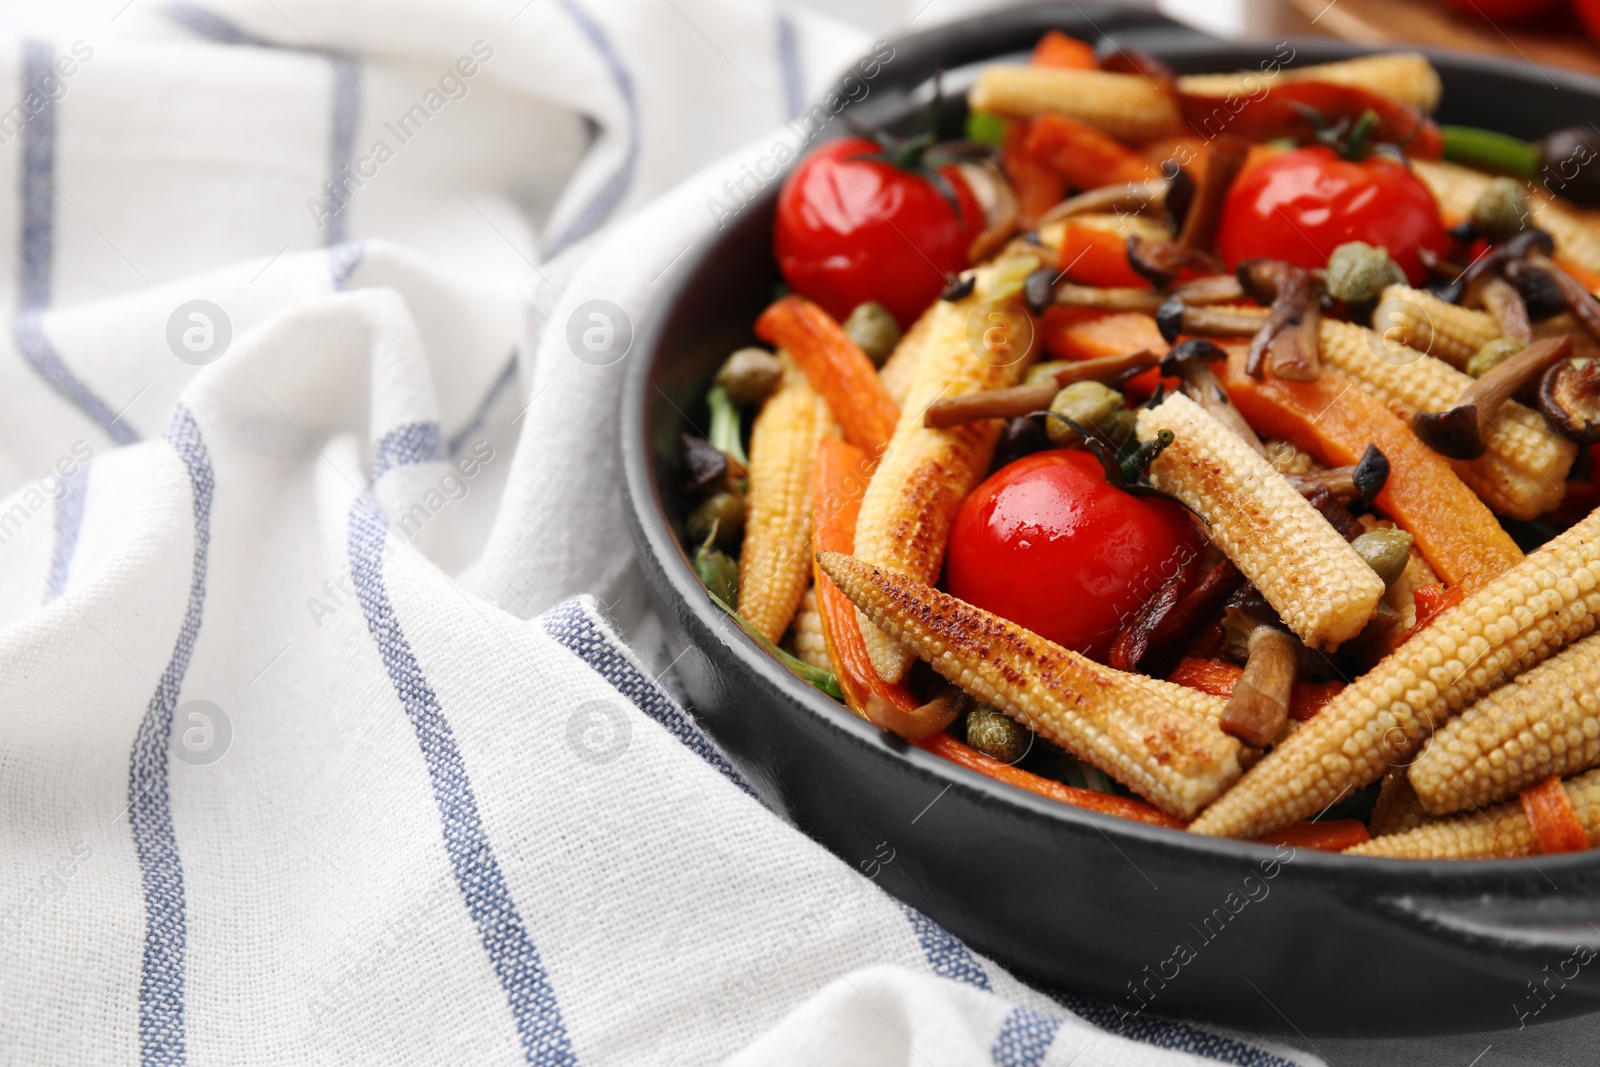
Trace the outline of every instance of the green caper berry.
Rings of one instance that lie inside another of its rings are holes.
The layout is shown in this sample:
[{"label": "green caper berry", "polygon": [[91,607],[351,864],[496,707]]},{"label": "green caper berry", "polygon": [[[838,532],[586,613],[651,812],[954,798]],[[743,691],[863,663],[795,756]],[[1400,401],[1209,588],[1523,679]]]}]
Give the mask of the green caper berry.
[{"label": "green caper berry", "polygon": [[1526,191],[1520,183],[1510,177],[1500,177],[1492,180],[1474,202],[1470,212],[1470,220],[1475,231],[1487,240],[1494,242],[1504,241],[1522,231],[1529,224],[1530,206]]},{"label": "green caper berry", "polygon": [[1331,255],[1326,269],[1326,288],[1331,296],[1350,304],[1368,303],[1377,300],[1387,285],[1406,283],[1406,275],[1390,257],[1386,249],[1357,241],[1339,245]]},{"label": "green caper berry", "polygon": [[760,404],[778,387],[783,375],[782,361],[771,352],[755,347],[745,347],[732,353],[715,375],[715,384],[721,385],[735,405],[748,407]]},{"label": "green caper berry", "polygon": [[901,331],[897,321],[887,308],[875,301],[868,301],[856,306],[843,324],[845,331],[868,356],[875,366],[882,366],[900,340]]},{"label": "green caper berry", "polygon": [[1527,347],[1527,343],[1519,339],[1511,337],[1500,337],[1487,342],[1469,360],[1466,367],[1467,373],[1475,378],[1482,377],[1500,363]]},{"label": "green caper berry", "polygon": [[703,542],[710,535],[714,524],[716,528],[716,544],[725,548],[730,548],[738,544],[743,531],[745,519],[745,502],[738,493],[728,490],[723,490],[712,494],[692,509],[684,522],[689,541],[696,544]]},{"label": "green caper berry", "polygon": [[1361,557],[1388,586],[1398,579],[1406,567],[1414,539],[1410,533],[1397,529],[1376,529],[1360,535],[1351,545]]},{"label": "green caper berry", "polygon": [[968,713],[966,724],[966,745],[1003,763],[1012,764],[1021,759],[1031,745],[1032,736],[1027,729],[1004,714],[987,705],[979,705]]},{"label": "green caper berry", "polygon": [[[1049,407],[1050,411],[1103,438],[1111,438],[1117,412],[1126,410],[1123,395],[1099,382],[1086,381],[1070,384],[1059,391]],[[1046,422],[1047,434],[1057,447],[1070,447],[1082,444],[1084,439],[1080,433],[1061,419],[1049,418]]]}]

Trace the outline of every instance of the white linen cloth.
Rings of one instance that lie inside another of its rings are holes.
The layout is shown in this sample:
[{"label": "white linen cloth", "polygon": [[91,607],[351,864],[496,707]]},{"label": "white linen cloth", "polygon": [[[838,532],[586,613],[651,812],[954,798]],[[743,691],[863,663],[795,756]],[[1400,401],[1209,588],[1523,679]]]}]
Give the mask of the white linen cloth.
[{"label": "white linen cloth", "polygon": [[764,809],[654,676],[673,659],[649,613],[622,512],[614,423],[621,362],[574,354],[568,325],[586,301],[609,300],[635,323],[742,177],[787,132],[778,127],[872,42],[807,12],[728,0],[428,0],[402,5],[273,0],[159,7],[140,2],[75,22],[55,11],[1,43],[0,109],[0,491],[0,988],[0,1064],[835,1064],[1311,1064],[1320,1060],[1267,1043],[1147,1018],[1119,1037],[1107,1006],[1039,995],[870,883],[893,850],[840,862]]}]

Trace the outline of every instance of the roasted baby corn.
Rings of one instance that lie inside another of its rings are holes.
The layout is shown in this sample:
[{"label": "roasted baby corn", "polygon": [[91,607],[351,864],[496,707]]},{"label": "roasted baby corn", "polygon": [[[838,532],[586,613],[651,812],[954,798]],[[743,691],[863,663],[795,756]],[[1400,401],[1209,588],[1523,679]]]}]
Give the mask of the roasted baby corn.
[{"label": "roasted baby corn", "polygon": [[[1344,854],[1414,859],[1478,859],[1523,857],[1540,853],[1536,833],[1517,799],[1494,807],[1428,823],[1411,830],[1377,838],[1350,849]],[[1600,769],[1562,783],[1591,848],[1600,843]]]},{"label": "roasted baby corn", "polygon": [[1118,779],[1162,810],[1184,819],[1192,816],[1240,775],[1240,745],[1209,720],[1187,711],[1143,682],[1054,644],[1025,629],[924,584],[850,556],[824,552],[818,556],[821,567],[875,624],[909,646],[939,673],[977,699],[1007,713],[1036,732]]},{"label": "roasted baby corn", "polygon": [[1209,96],[1225,96],[1232,94],[1247,97],[1259,92],[1262,86],[1283,82],[1316,81],[1369,91],[1430,112],[1437,106],[1442,91],[1440,79],[1427,59],[1417,52],[1395,52],[1303,67],[1280,69],[1272,76],[1253,71],[1222,74],[1185,75],[1178,79],[1179,91]]},{"label": "roasted baby corn", "polygon": [[1402,765],[1447,718],[1594,629],[1600,605],[1600,514],[1600,509],[1449,610],[1337,695],[1308,725],[1276,748],[1191,826],[1193,831],[1215,836],[1253,837],[1318,812],[1342,796],[1377,779],[1388,769]]},{"label": "roasted baby corn", "polygon": [[1136,427],[1140,440],[1153,440],[1161,430],[1170,430],[1176,438],[1150,467],[1150,479],[1157,488],[1176,496],[1209,521],[1208,535],[1279,613],[1287,627],[1311,647],[1328,648],[1355,637],[1371,618],[1384,592],[1384,583],[1313,506],[1244,441],[1183,394],[1171,394],[1157,408],[1140,410]]},{"label": "roasted baby corn", "polygon": [[821,617],[817,607],[815,586],[810,586],[806,590],[793,623],[793,643],[796,656],[809,665],[826,670],[832,670],[823,633]]},{"label": "roasted baby corn", "polygon": [[1589,636],[1491,693],[1438,730],[1409,769],[1409,777],[1421,801],[1431,812],[1442,814],[1498,802],[1553,775],[1565,777],[1600,764],[1600,639]]},{"label": "roasted baby corn", "polygon": [[[1554,431],[1540,413],[1508,400],[1493,416],[1494,431],[1488,437],[1485,454],[1474,460],[1451,460],[1454,471],[1492,510],[1517,519],[1532,519],[1556,507],[1563,499],[1565,479],[1577,455],[1577,446]],[[1419,351],[1389,343],[1376,333],[1350,323],[1324,319],[1321,331],[1321,355],[1325,363],[1351,376],[1393,410],[1436,412],[1451,409],[1474,379]]]},{"label": "roasted baby corn", "polygon": [[[856,529],[855,554],[866,561],[888,567],[923,582],[934,582],[940,571],[951,526],[962,501],[987,471],[1000,427],[999,420],[981,420],[944,429],[931,429],[924,425],[924,411],[936,399],[1007,387],[1019,381],[1029,353],[1001,353],[1001,358],[983,359],[974,350],[971,321],[984,301],[992,271],[981,270],[973,293],[959,301],[936,301],[901,343],[915,342],[921,347],[903,356],[912,362],[898,426],[865,492]],[[914,657],[863,619],[862,631],[873,665],[885,681],[900,681]]]},{"label": "roasted baby corn", "polygon": [[749,452],[749,503],[739,567],[739,615],[772,642],[780,640],[798,608],[807,586],[812,522],[811,488],[813,460],[821,437],[839,433],[825,402],[811,387],[803,373],[785,356],[784,378],[779,388],[765,403],[752,425]]},{"label": "roasted baby corn", "polygon": [[1403,285],[1389,285],[1384,290],[1371,319],[1374,330],[1390,348],[1403,347],[1427,354],[1463,370],[1471,358],[1485,344],[1501,335],[1499,324],[1489,313],[1445,302],[1430,293]]},{"label": "roasted baby corn", "polygon": [[[1591,273],[1600,273],[1600,239],[1588,221],[1571,209],[1530,187],[1531,224],[1551,234],[1558,256]],[[1413,170],[1433,192],[1443,215],[1451,222],[1469,217],[1474,202],[1492,180],[1492,176],[1450,162],[1413,160]]]},{"label": "roasted baby corn", "polygon": [[1080,70],[991,65],[983,69],[968,96],[972,109],[1019,117],[1057,113],[1091,125],[1123,141],[1134,142],[1181,133],[1184,125],[1174,96],[1155,81],[1138,75]]}]

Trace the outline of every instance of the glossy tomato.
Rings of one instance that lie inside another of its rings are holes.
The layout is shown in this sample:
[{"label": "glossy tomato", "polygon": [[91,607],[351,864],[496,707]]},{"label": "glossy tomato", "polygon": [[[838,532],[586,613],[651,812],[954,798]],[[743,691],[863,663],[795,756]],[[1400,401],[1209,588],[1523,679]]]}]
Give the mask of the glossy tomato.
[{"label": "glossy tomato", "polygon": [[779,195],[773,247],[782,273],[790,287],[814,300],[836,318],[843,319],[860,303],[873,299],[886,306],[905,328],[913,322],[948,282],[947,275],[968,267],[968,247],[984,227],[983,211],[957,169],[951,166],[939,168],[957,202],[953,204],[928,175],[882,160],[883,148],[868,139],[850,137],[827,143],[808,155],[787,179]]},{"label": "glossy tomato", "polygon": [[1346,160],[1324,145],[1287,151],[1237,179],[1226,200],[1218,238],[1218,250],[1230,267],[1255,256],[1287,260],[1309,268],[1324,268],[1332,251],[1344,242],[1359,241],[1386,248],[1414,285],[1424,283],[1428,274],[1418,254],[1424,247],[1443,255],[1450,245],[1433,194],[1402,162],[1378,154],[1358,162]]},{"label": "glossy tomato", "polygon": [[1108,484],[1098,460],[1082,450],[1048,450],[1018,460],[995,473],[966,498],[951,532],[947,569],[949,592],[1062,645],[1102,660],[1131,613],[1202,551],[1202,540],[1180,507],[1167,501],[1133,496]]},{"label": "glossy tomato", "polygon": [[1596,43],[1600,43],[1600,0],[1573,0],[1573,8],[1591,39]]},{"label": "glossy tomato", "polygon": [[[1512,24],[1530,20],[1551,10],[1558,6],[1560,0],[1446,0],[1450,5],[1468,17],[1488,20],[1498,24]],[[1588,0],[1576,0],[1575,6],[1581,11]]]}]

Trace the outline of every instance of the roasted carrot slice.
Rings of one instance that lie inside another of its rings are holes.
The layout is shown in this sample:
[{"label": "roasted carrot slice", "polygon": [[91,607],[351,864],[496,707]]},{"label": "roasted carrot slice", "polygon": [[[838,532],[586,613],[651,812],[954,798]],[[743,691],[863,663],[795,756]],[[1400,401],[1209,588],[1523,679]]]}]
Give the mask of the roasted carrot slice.
[{"label": "roasted carrot slice", "polygon": [[1032,66],[1066,69],[1094,70],[1098,69],[1094,46],[1073,38],[1058,30],[1050,30],[1043,35],[1034,48],[1029,61]]},{"label": "roasted carrot slice", "polygon": [[1570,798],[1559,777],[1554,774],[1536,786],[1523,790],[1520,794],[1520,803],[1539,844],[1540,853],[1549,854],[1585,850],[1589,848],[1587,835]]},{"label": "roasted carrot slice", "polygon": [[1464,595],[1461,587],[1450,587],[1442,583],[1430,583],[1412,590],[1416,609],[1416,621],[1412,629],[1413,633],[1426,627],[1446,610],[1457,605],[1462,601]]},{"label": "roasted carrot slice", "polygon": [[1371,837],[1366,827],[1361,821],[1353,819],[1341,819],[1321,822],[1303,821],[1294,823],[1254,839],[1257,843],[1272,844],[1283,844],[1298,848],[1338,852],[1370,841]]},{"label": "roasted carrot slice", "polygon": [[1330,466],[1355,465],[1369,445],[1376,445],[1389,461],[1390,474],[1376,507],[1414,536],[1417,547],[1441,579],[1471,594],[1522,560],[1523,554],[1487,508],[1454,472],[1446,460],[1423,444],[1405,423],[1354,381],[1326,367],[1316,381],[1296,382],[1269,377],[1257,380],[1244,372],[1245,347],[1239,345],[1223,345],[1233,350],[1227,363],[1216,368],[1234,405],[1263,436],[1284,437]]},{"label": "roasted carrot slice", "polygon": [[788,295],[773,303],[758,318],[755,329],[761,339],[787,350],[804,372],[814,388],[825,398],[847,441],[875,456],[880,455],[894,432],[899,416],[898,408],[882,384],[870,359],[825,310],[803,297]]},{"label": "roasted carrot slice", "polygon": [[1032,229],[1042,215],[1065,197],[1067,180],[1051,168],[1032,159],[1025,150],[1032,127],[1032,119],[1013,118],[1008,120],[1002,147],[1002,166],[1011,183],[1018,203],[1018,225],[1025,230]]},{"label": "roasted carrot slice", "polygon": [[[1230,698],[1243,668],[1229,661],[1191,657],[1181,660],[1169,675],[1168,681],[1224,698]],[[1292,719],[1307,721],[1313,717],[1345,687],[1339,682],[1298,682],[1292,687],[1289,714]]]},{"label": "roasted carrot slice", "polygon": [[1060,115],[1039,116],[1032,122],[1024,150],[1030,158],[1060,174],[1073,189],[1085,190],[1113,184],[1139,182],[1159,176],[1158,168],[1139,154],[1094,126]]},{"label": "roasted carrot slice", "polygon": [[[1163,354],[1169,349],[1151,316],[1139,313],[1107,313],[1102,311],[1057,306],[1047,310],[1041,325],[1043,342],[1052,359],[1080,361],[1118,355],[1143,348]],[[1125,383],[1123,390],[1134,399],[1144,399],[1152,394],[1160,380],[1159,370],[1152,368]]]},{"label": "roasted carrot slice", "polygon": [[1063,222],[1059,265],[1071,281],[1084,285],[1113,288],[1151,288],[1151,283],[1131,268],[1127,253],[1128,236],[1165,236],[1165,232],[1141,216],[1096,215],[1070,217]]},{"label": "roasted carrot slice", "polygon": [[952,762],[1000,781],[1073,806],[1160,826],[1182,829],[1186,824],[1141,801],[1068,785],[1027,772],[994,759],[968,747],[945,732],[915,743],[921,747]]},{"label": "roasted carrot slice", "polygon": [[912,713],[922,704],[905,685],[883,681],[871,664],[854,605],[814,561],[817,551],[852,553],[861,501],[872,472],[872,462],[866,451],[837,438],[826,438],[821,442],[813,468],[814,535],[813,570],[817,603],[829,660],[847,705],[859,715],[872,721],[867,712],[867,701],[875,695],[902,712]]}]

